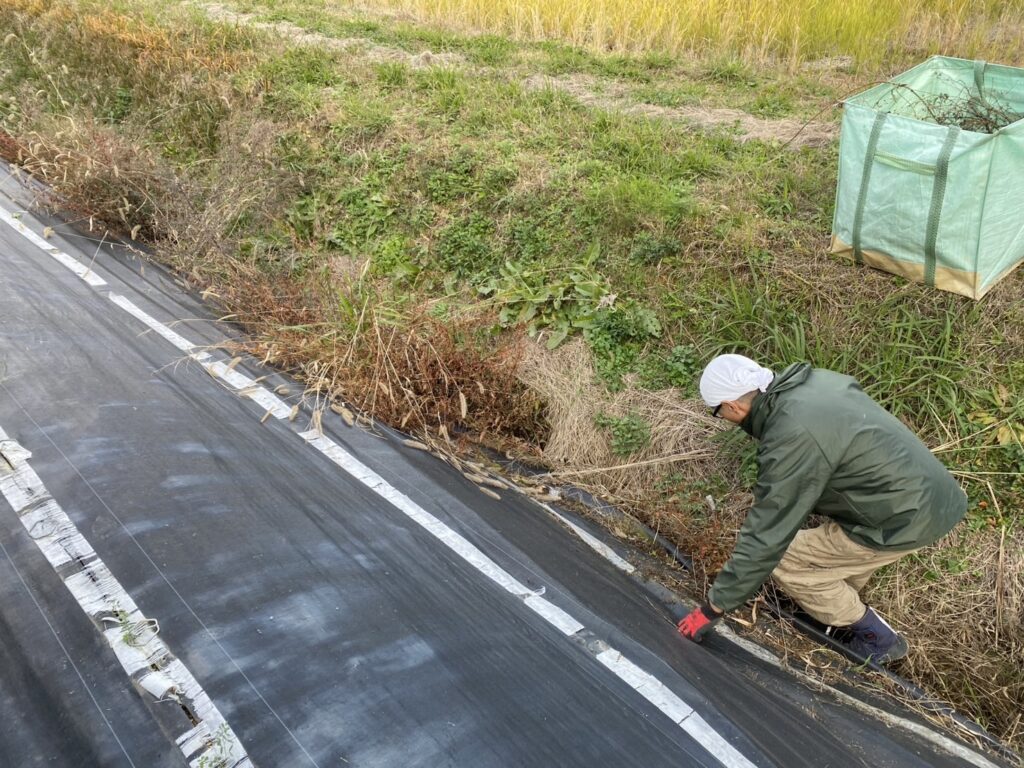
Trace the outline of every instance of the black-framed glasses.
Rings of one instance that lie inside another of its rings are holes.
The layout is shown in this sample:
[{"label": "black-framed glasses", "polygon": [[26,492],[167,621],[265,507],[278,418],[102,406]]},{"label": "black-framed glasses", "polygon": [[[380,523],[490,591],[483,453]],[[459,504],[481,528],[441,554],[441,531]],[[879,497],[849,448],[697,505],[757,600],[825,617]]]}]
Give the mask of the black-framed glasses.
[{"label": "black-framed glasses", "polygon": [[720,418],[719,413],[721,409],[723,404],[721,403],[712,409],[712,414],[713,418]]}]

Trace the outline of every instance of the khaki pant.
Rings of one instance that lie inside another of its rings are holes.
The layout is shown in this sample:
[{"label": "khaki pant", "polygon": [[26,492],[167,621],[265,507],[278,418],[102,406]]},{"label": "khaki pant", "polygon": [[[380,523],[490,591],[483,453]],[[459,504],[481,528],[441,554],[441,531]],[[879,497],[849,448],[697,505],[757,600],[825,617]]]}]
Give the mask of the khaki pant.
[{"label": "khaki pant", "polygon": [[869,548],[852,541],[834,521],[828,520],[822,526],[798,531],[772,575],[777,584],[809,614],[822,623],[834,626],[847,626],[860,620],[867,609],[858,594],[876,570],[897,560],[915,550],[881,551]]}]

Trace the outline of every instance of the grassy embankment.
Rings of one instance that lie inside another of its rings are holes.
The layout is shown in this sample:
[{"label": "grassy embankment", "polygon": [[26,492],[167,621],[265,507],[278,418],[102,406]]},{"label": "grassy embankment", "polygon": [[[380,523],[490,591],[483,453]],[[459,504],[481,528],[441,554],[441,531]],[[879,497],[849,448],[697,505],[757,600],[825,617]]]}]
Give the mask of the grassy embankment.
[{"label": "grassy embankment", "polygon": [[[796,147],[741,139],[726,127],[702,132],[680,118],[691,107],[735,107],[791,132],[790,118],[809,119],[841,95],[932,48],[899,53],[911,26],[890,37],[803,27],[798,44],[779,31],[751,39],[712,34],[711,53],[672,55],[687,45],[611,18],[601,28],[620,30],[622,48],[658,47],[631,55],[596,53],[554,41],[514,43],[495,34],[463,34],[386,17],[328,13],[307,2],[247,3],[236,7],[297,25],[321,37],[214,22],[194,7],[135,2],[1,0],[0,146],[86,211],[153,243],[159,253],[246,325],[261,353],[319,388],[391,422],[447,438],[458,426],[598,486],[694,554],[703,573],[716,569],[727,553],[748,497],[751,448],[716,428],[677,397],[691,397],[702,362],[720,350],[742,351],[777,367],[799,358],[856,375],[874,397],[907,421],[965,481],[972,502],[968,521],[947,545],[907,560],[878,578],[871,597],[910,637],[916,650],[901,670],[1019,746],[1021,739],[1024,568],[1019,510],[1024,499],[1024,311],[1015,274],[980,304],[833,261],[826,254],[836,163],[835,145]],[[747,57],[860,54],[885,49],[884,63],[871,53],[867,69],[755,69]],[[1000,55],[977,46],[976,15],[946,52]],[[468,15],[468,21],[514,30],[509,20]],[[570,25],[568,9],[559,24],[518,31],[558,33]],[[636,106],[664,108],[662,119],[636,113]]]}]

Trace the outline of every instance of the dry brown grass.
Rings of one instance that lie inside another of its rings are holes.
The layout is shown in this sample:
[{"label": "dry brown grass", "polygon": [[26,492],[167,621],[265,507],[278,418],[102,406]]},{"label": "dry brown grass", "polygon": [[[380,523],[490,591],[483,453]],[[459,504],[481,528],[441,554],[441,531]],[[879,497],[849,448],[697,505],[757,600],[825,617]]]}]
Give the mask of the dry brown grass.
[{"label": "dry brown grass", "polygon": [[987,727],[996,726],[1007,743],[1019,743],[1024,729],[1024,715],[1019,704],[1024,700],[1024,676],[1020,671],[1024,661],[1024,532],[1017,528],[974,532],[962,524],[948,539],[916,556],[903,559],[874,580],[867,593],[867,598],[882,609],[911,641],[911,653],[899,670],[942,698],[963,700],[965,680],[969,682],[972,709]]},{"label": "dry brown grass", "polygon": [[[709,469],[699,463],[716,461],[716,453],[708,444],[708,438],[721,429],[698,402],[682,400],[674,390],[654,392],[630,386],[617,393],[610,393],[598,380],[594,371],[591,354],[582,339],[577,339],[551,351],[538,344],[531,344],[517,372],[519,379],[543,400],[550,431],[543,449],[545,457],[559,468],[555,474],[566,480],[577,480],[596,488],[615,501],[633,504],[646,498],[647,492],[670,465],[680,465],[696,475]],[[613,454],[605,434],[595,422],[600,414],[616,416],[635,414],[651,425],[651,440],[647,447],[625,460]]]},{"label": "dry brown grass", "polygon": [[[549,431],[541,456],[552,465],[551,479],[582,487],[622,507],[693,556],[698,588],[708,586],[712,574],[726,560],[750,495],[735,489],[710,499],[692,491],[711,477],[736,477],[736,463],[711,442],[723,429],[722,423],[710,417],[702,401],[682,399],[676,390],[651,391],[632,385],[612,394],[596,377],[589,348],[579,339],[552,351],[532,343],[518,370],[518,377],[542,400]],[[650,441],[645,447],[624,459],[613,452],[606,432],[596,424],[601,414],[620,418],[631,414],[650,425]]]},{"label": "dry brown grass", "polygon": [[[471,429],[479,441],[498,444],[544,431],[535,396],[515,380],[514,373],[522,345],[514,340],[475,346],[464,340],[491,327],[492,322],[482,317],[443,322],[429,315],[423,306],[398,319],[368,310],[356,336],[346,337],[334,331],[318,305],[305,296],[306,311],[281,316],[280,309],[296,305],[281,293],[285,286],[253,295],[249,284],[248,308],[239,319],[253,337],[253,351],[268,362],[290,371],[307,384],[307,394],[320,408],[334,402],[346,402],[367,415],[404,430],[453,443],[456,430]],[[231,307],[239,307],[238,297],[231,297]],[[308,332],[323,327],[322,335]]]},{"label": "dry brown grass", "polygon": [[422,0],[366,0],[370,8],[398,9],[417,19],[466,28],[508,34],[521,39],[561,39],[586,48],[608,51],[660,51],[740,54],[752,60],[800,62],[804,57],[854,52],[860,60],[874,63],[903,50],[927,53],[952,50],[981,57],[1015,59],[1020,48],[1007,37],[1006,29],[1020,29],[1022,13],[1019,3],[984,0],[909,0],[903,3],[880,3],[869,0],[819,0],[813,3],[796,3],[783,0],[700,2],[696,0]]}]

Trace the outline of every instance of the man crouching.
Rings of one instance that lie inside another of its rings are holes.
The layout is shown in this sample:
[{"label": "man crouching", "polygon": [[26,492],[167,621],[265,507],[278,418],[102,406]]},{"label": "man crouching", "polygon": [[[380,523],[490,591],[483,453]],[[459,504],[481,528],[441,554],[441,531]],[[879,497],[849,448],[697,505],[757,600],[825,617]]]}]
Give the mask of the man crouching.
[{"label": "man crouching", "polygon": [[[855,653],[883,664],[906,656],[909,646],[877,613],[863,603],[858,594],[876,570],[942,538],[966,515],[967,497],[949,472],[905,425],[867,396],[853,378],[803,363],[791,365],[778,375],[741,355],[722,355],[709,362],[700,379],[700,393],[714,415],[738,425],[758,441],[755,501],[742,526],[733,553],[714,581],[706,603],[679,622],[679,632],[698,643],[722,616],[752,598],[769,575],[810,615],[825,625],[848,628],[853,634],[847,646]],[[812,512],[828,518],[822,526],[801,529]]]}]

